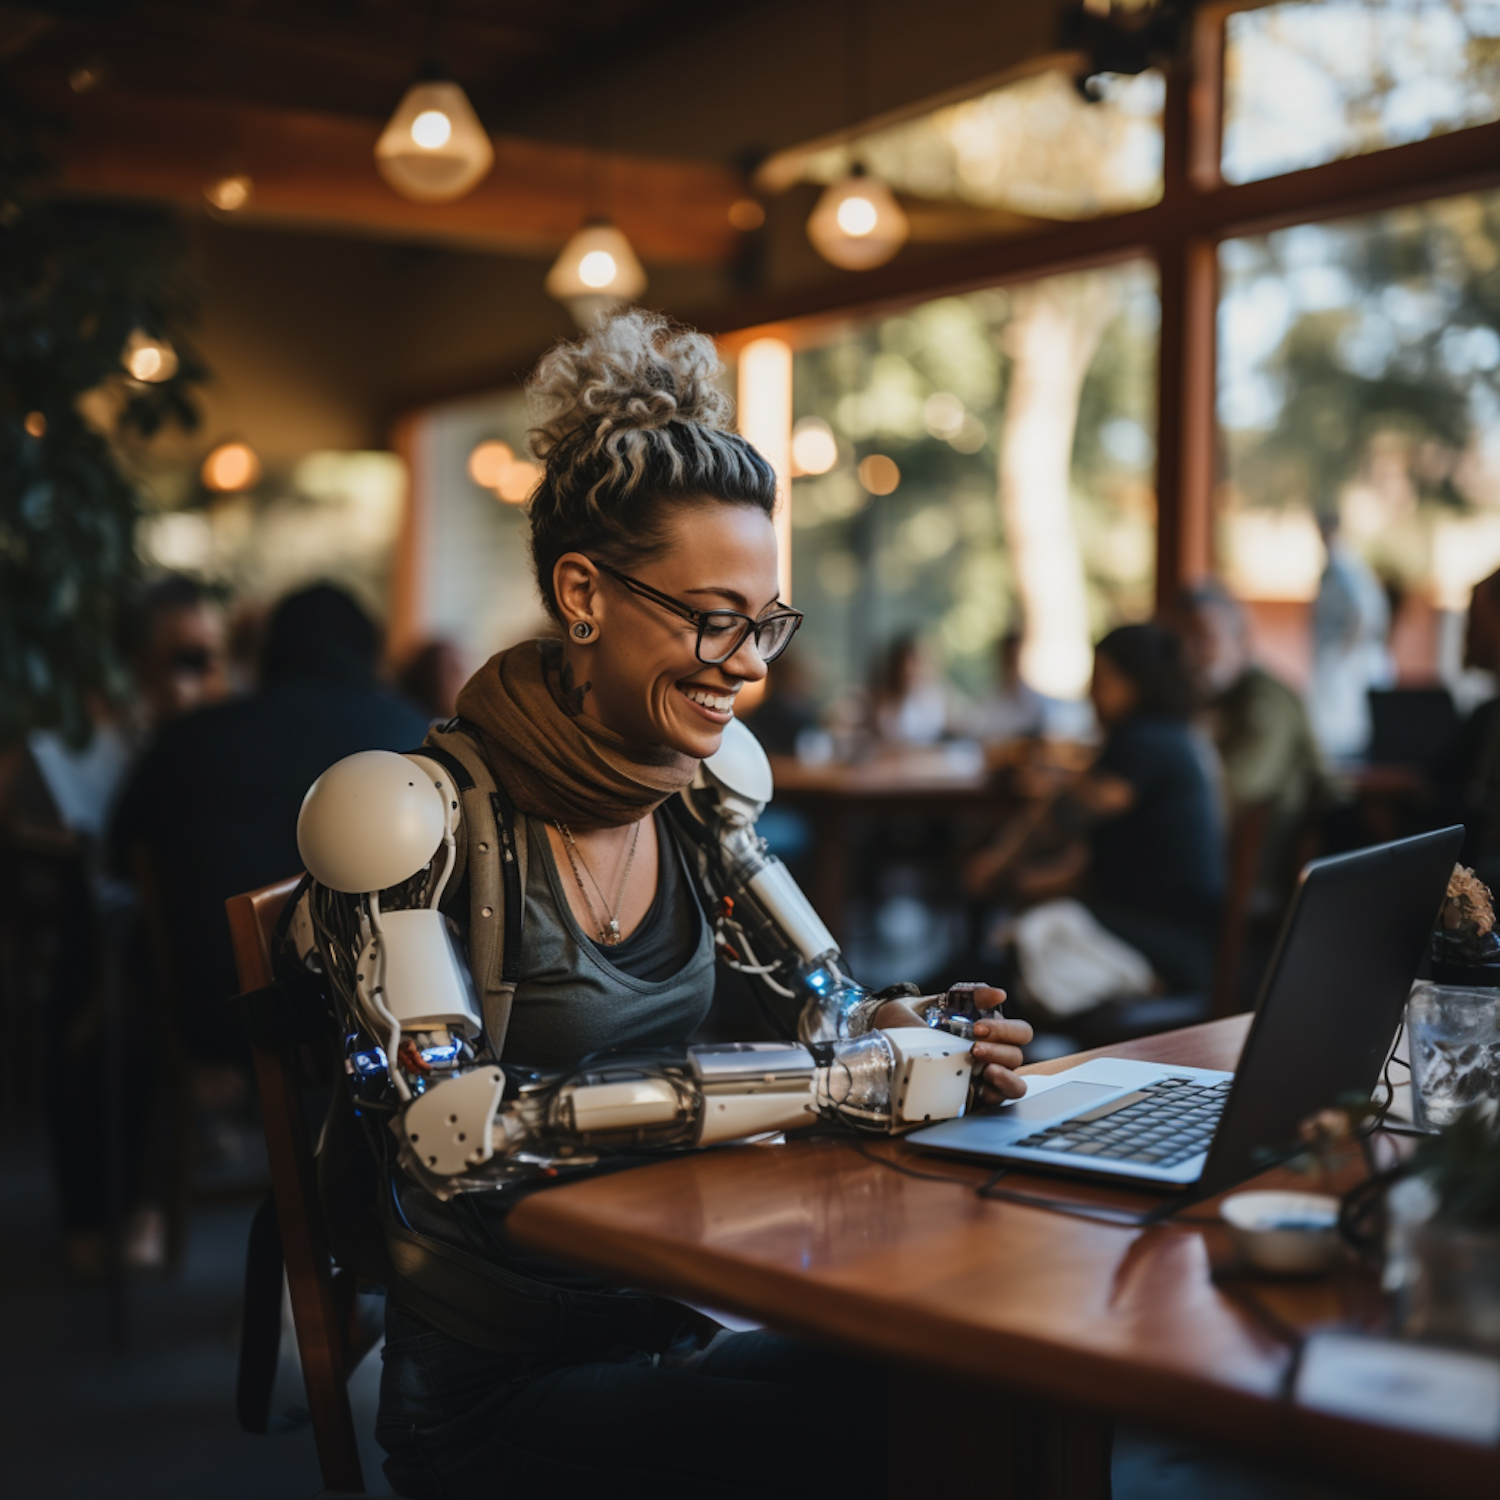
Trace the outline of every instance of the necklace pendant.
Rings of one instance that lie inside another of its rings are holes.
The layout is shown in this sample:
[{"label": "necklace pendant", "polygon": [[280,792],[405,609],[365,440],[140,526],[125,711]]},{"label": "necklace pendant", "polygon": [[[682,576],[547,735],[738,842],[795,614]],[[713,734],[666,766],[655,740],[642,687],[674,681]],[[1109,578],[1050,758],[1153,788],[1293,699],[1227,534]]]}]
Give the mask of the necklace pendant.
[{"label": "necklace pendant", "polygon": [[611,919],[605,932],[602,936],[603,943],[607,946],[613,946],[619,944],[622,940],[618,920]]}]

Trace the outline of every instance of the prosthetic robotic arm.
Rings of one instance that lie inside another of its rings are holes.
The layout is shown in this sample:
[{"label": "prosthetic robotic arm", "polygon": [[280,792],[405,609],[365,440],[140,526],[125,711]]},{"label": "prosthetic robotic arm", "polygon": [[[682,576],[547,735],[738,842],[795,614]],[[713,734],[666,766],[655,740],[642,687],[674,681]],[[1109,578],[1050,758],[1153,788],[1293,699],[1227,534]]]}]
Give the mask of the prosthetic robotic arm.
[{"label": "prosthetic robotic arm", "polygon": [[332,988],[350,1037],[346,1065],[363,1112],[387,1114],[404,1170],[440,1197],[596,1163],[605,1152],[710,1145],[830,1119],[884,1134],[964,1113],[971,1085],[968,1027],[940,1003],[924,1014],[928,1027],[871,1030],[881,1000],[843,975],[838,947],[782,863],[767,853],[753,826],[771,793],[770,765],[750,732],[735,721],[674,812],[697,852],[697,868],[723,956],[764,988],[782,1014],[794,1007],[797,1041],[726,1044],[601,1057],[570,1073],[542,1073],[496,1060],[488,1049],[471,977],[453,927],[438,907],[454,865],[460,798],[444,766],[418,753],[363,752],[334,765],[309,789],[298,824],[299,847],[314,881],[298,924]]}]

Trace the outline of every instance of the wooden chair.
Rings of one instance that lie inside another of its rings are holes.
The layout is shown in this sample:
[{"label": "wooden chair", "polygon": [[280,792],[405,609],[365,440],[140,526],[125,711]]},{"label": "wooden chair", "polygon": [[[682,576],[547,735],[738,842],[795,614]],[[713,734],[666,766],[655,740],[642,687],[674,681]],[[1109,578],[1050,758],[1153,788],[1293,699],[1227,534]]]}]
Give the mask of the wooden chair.
[{"label": "wooden chair", "polygon": [[1232,822],[1228,837],[1226,891],[1217,952],[1210,1018],[1216,1019],[1245,1010],[1243,979],[1255,898],[1260,879],[1273,806],[1269,800],[1245,806]]},{"label": "wooden chair", "polygon": [[[354,1277],[348,1271],[335,1271],[318,1188],[313,1133],[309,1130],[300,1087],[299,1045],[295,1043],[251,1043],[272,1176],[275,1223],[258,1222],[255,1233],[279,1232],[299,1351],[324,1487],[330,1491],[365,1492],[346,1380],[359,1358]],[[300,882],[294,878],[228,899],[226,903],[241,993],[265,989],[273,983],[272,942],[279,917]]]}]

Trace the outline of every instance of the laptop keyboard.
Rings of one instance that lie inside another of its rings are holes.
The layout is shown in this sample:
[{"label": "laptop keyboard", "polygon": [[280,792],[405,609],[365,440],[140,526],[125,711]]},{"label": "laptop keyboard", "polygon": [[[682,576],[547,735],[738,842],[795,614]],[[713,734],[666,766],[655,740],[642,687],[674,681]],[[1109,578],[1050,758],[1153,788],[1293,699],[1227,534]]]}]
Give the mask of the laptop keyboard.
[{"label": "laptop keyboard", "polygon": [[1014,1143],[1018,1146],[1061,1153],[1081,1159],[1092,1157],[1170,1168],[1206,1150],[1218,1124],[1232,1081],[1206,1085],[1184,1078],[1169,1078],[1129,1093]]}]

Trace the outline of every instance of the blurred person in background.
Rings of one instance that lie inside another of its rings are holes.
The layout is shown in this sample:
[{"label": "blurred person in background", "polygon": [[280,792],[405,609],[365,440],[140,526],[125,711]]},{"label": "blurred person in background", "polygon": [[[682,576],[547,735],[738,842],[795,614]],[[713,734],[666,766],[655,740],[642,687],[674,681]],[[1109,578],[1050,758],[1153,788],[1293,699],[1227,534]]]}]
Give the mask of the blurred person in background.
[{"label": "blurred person in background", "polygon": [[932,746],[952,736],[965,714],[966,704],[946,680],[929,647],[914,633],[897,637],[887,649],[873,696],[872,720],[875,739],[886,748],[907,748]]},{"label": "blurred person in background", "polygon": [[826,744],[827,736],[818,726],[818,718],[811,690],[811,681],[805,667],[796,656],[788,656],[778,660],[766,678],[764,693],[752,710],[737,713],[748,725],[769,754],[795,756],[812,750],[811,759],[818,759]]},{"label": "blurred person in background", "polygon": [[363,749],[409,750],[422,742],[429,720],[380,682],[381,636],[376,626],[348,593],[322,584],[288,596],[275,607],[267,624],[257,694],[202,710],[169,726],[142,760],[124,791],[111,832],[112,860],[122,874],[148,870],[174,973],[152,976],[171,990],[184,1043],[193,1057],[223,1061],[239,1060],[242,1048],[225,1030],[223,1000],[237,989],[224,906],[227,897],[296,874],[301,868],[294,833],[305,788],[333,761]]},{"label": "blurred person in background", "polygon": [[29,756],[63,827],[101,846],[112,805],[138,751],[168,723],[197,708],[227,696],[223,611],[204,585],[183,574],[166,574],[146,584],[124,610],[118,645],[130,673],[131,695],[121,703],[98,703],[91,743],[81,748],[69,745],[53,731],[35,731],[26,738]]},{"label": "blurred person in background", "polygon": [[1261,867],[1263,879],[1280,887],[1292,878],[1299,829],[1324,783],[1322,760],[1305,705],[1297,692],[1254,660],[1247,617],[1242,605],[1216,580],[1206,580],[1181,593],[1173,613],[1204,720],[1219,756],[1225,805],[1230,825],[1256,805],[1270,804]]},{"label": "blurred person in background", "polygon": [[[1494,890],[1500,878],[1500,697],[1494,696],[1474,707],[1460,731],[1445,773],[1438,778],[1436,821],[1462,821],[1467,833],[1461,860],[1474,868],[1482,880]],[[1488,673],[1500,685],[1500,572],[1495,572],[1474,586],[1467,616],[1463,666]]]},{"label": "blurred person in background", "polygon": [[1389,644],[1391,625],[1390,600],[1376,573],[1343,536],[1338,513],[1325,511],[1317,519],[1328,557],[1312,612],[1312,667],[1308,706],[1313,730],[1324,753],[1334,759],[1357,758],[1368,748],[1371,732],[1368,690],[1393,685],[1395,675]]},{"label": "blurred person in background", "polygon": [[1055,1018],[1077,1015],[1120,996],[1155,992],[1206,996],[1211,984],[1225,873],[1223,832],[1211,751],[1190,726],[1195,697],[1180,640],[1158,623],[1120,626],[1097,643],[1090,693],[1105,742],[1092,766],[1080,772],[1042,766],[1018,768],[1015,783],[1024,805],[994,843],[971,858],[966,873],[970,893],[1029,909],[1007,925],[1028,991]]},{"label": "blurred person in background", "polygon": [[[220,604],[202,584],[184,575],[168,574],[148,582],[124,610],[119,647],[131,673],[132,697],[120,704],[100,706],[93,738],[82,750],[67,745],[54,733],[28,735],[29,763],[59,824],[79,840],[79,858],[68,863],[48,999],[48,1025],[61,1061],[49,1080],[47,1108],[59,1212],[69,1263],[82,1274],[97,1274],[107,1265],[110,1198],[100,1146],[106,1073],[105,980],[117,972],[132,920],[135,896],[129,881],[105,871],[103,855],[109,818],[141,747],[181,718],[226,696],[224,624]],[[160,1266],[166,1254],[162,1215],[142,1202],[148,1190],[142,1170],[153,1113],[133,1105],[107,1127],[125,1133],[125,1220],[122,1249],[127,1264],[140,1268]],[[113,1064],[134,1076],[149,1076],[153,1065],[149,1006],[139,994],[124,994],[124,1055]]]},{"label": "blurred person in background", "polygon": [[470,674],[460,648],[450,640],[434,639],[418,647],[407,657],[396,678],[397,690],[409,701],[424,712],[432,722],[445,722],[455,715],[457,695]]},{"label": "blurred person in background", "polygon": [[148,585],[132,613],[126,636],[126,653],[139,696],[139,711],[148,732],[153,733],[190,711],[222,700],[230,694],[224,614],[220,604],[201,583],[183,575],[169,574]]},{"label": "blurred person in background", "polygon": [[258,685],[260,660],[270,608],[261,598],[247,597],[236,602],[228,619],[226,648],[227,670],[232,696],[244,696],[254,691]]},{"label": "blurred person in background", "polygon": [[[420,744],[429,721],[379,681],[380,633],[358,605],[335,587],[319,586],[291,595],[275,607],[266,628],[256,694],[203,707],[167,722],[128,778],[109,831],[109,860],[116,876],[137,882],[141,907],[127,953],[127,1005],[139,1024],[127,1024],[128,1111],[126,1148],[127,1260],[143,1268],[162,1263],[165,1246],[163,1216],[152,1200],[150,1142],[164,1107],[158,1058],[162,1022],[173,1025],[190,1065],[193,1101],[220,1146],[232,1149],[232,1118],[249,1099],[244,1046],[227,1028],[225,1000],[238,989],[224,908],[227,897],[297,873],[301,867],[294,834],[305,788],[333,760],[365,748],[408,749]],[[51,1116],[64,1231],[73,1263],[88,1271],[101,1262],[107,1198],[102,1182],[101,1132],[119,1123],[102,1121],[100,1026],[85,1010],[62,1029],[75,1066],[60,1072]],[[158,639],[179,643],[164,655],[164,676],[171,678],[196,636],[161,632]],[[164,688],[159,702],[178,701]]]},{"label": "blurred person in background", "polygon": [[986,744],[1001,744],[1042,733],[1046,726],[1048,700],[1025,681],[1021,670],[1021,655],[1024,637],[1019,628],[1006,631],[997,644],[995,659],[996,672],[993,689],[977,702],[968,716],[967,728],[973,737]]}]

